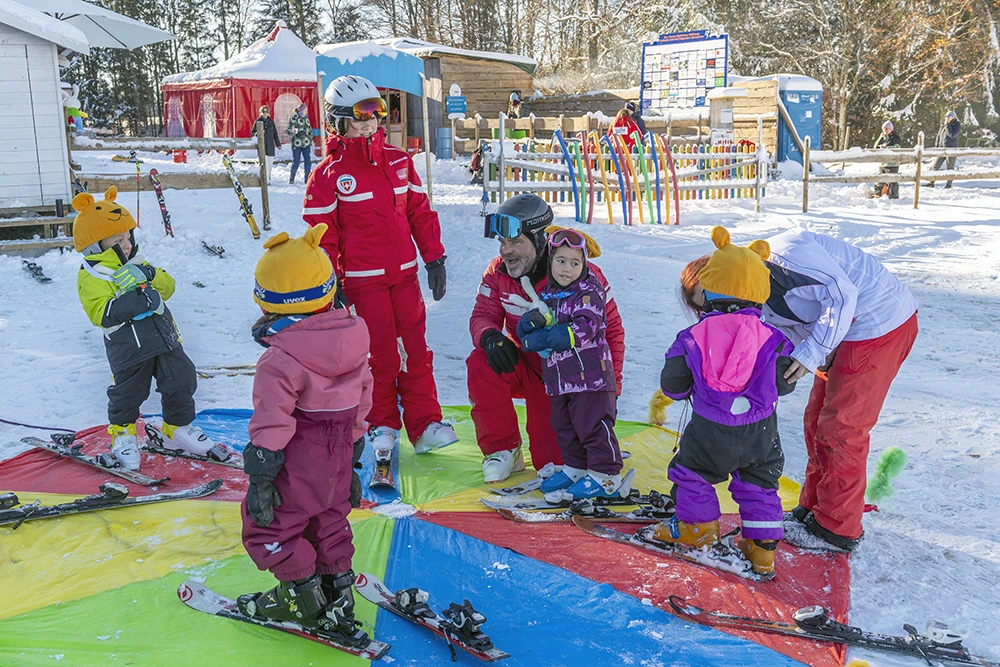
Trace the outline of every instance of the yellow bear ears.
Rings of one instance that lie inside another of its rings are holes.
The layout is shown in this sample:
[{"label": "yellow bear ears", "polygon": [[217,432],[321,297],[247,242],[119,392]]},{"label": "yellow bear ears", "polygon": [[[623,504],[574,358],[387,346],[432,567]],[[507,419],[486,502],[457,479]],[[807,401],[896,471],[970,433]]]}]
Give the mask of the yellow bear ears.
[{"label": "yellow bear ears", "polygon": [[[308,229],[303,236],[307,243],[314,248],[319,247],[320,242],[328,227],[325,223],[321,223]],[[287,232],[283,231],[268,239],[263,245],[263,249],[269,249],[279,245],[289,240],[290,238]]]},{"label": "yellow bear ears", "polygon": [[[82,192],[75,196],[71,203],[75,211],[81,212],[96,201],[92,194],[86,192]],[[108,188],[104,195],[104,200],[111,201],[115,201],[117,194],[117,187],[113,185]]]},{"label": "yellow bear ears", "polygon": [[[712,230],[711,236],[716,248],[721,249],[730,244],[730,236],[728,231],[723,227],[719,226],[715,226]],[[768,242],[761,240],[755,240],[749,244],[749,248],[764,260],[768,259],[770,252],[770,248]]]}]

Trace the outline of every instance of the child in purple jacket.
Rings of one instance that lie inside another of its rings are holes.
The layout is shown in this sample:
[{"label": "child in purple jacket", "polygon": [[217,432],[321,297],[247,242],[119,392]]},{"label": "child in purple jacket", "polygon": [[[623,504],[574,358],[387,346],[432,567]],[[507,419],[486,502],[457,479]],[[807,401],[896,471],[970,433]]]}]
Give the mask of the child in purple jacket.
[{"label": "child in purple jacket", "polygon": [[548,283],[539,296],[551,313],[546,315],[536,308],[522,316],[516,329],[525,351],[536,352],[551,351],[543,364],[543,380],[551,401],[551,423],[556,433],[564,464],[560,471],[544,481],[541,488],[549,501],[556,502],[566,498],[625,497],[629,494],[634,470],[622,478],[623,461],[614,430],[616,415],[616,386],[610,349],[605,337],[605,313],[606,293],[600,281],[588,271],[586,237],[573,229],[559,229],[550,235],[548,241]]},{"label": "child in purple jacket", "polygon": [[693,414],[667,471],[676,503],[676,517],[657,526],[654,535],[658,540],[698,548],[718,542],[720,507],[713,485],[732,477],[728,489],[741,510],[742,536],[735,544],[759,575],[773,576],[775,548],[782,535],[783,510],[777,492],[784,462],[777,427],[776,408],[779,396],[790,393],[795,388],[782,377],[791,363],[792,344],[779,330],[763,322],[760,309],[770,294],[770,274],[763,261],[771,254],[766,241],[753,241],[748,248],[732,245],[726,229],[716,226],[711,234],[717,249],[698,276],[705,295],[705,310],[698,323],[680,332],[667,353],[661,376],[661,391],[672,399],[691,399]]}]

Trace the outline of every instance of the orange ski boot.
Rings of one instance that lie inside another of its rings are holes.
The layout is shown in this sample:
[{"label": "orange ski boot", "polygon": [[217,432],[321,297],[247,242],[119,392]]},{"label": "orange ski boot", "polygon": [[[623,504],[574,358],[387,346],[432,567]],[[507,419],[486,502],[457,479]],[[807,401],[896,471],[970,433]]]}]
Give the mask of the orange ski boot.
[{"label": "orange ski boot", "polygon": [[774,573],[774,563],[777,544],[777,540],[752,540],[740,537],[737,541],[736,545],[751,564],[754,572],[761,575],[768,575]]},{"label": "orange ski boot", "polygon": [[655,539],[663,542],[684,545],[697,548],[711,545],[719,540],[720,529],[718,520],[702,523],[689,524],[678,520],[674,517],[667,521],[657,524],[652,535]]}]

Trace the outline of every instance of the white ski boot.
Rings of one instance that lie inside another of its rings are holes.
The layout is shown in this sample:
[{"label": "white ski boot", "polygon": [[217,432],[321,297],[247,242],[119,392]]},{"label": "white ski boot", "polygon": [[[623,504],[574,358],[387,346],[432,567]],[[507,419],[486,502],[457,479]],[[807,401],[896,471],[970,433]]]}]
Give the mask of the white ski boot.
[{"label": "white ski boot", "polygon": [[370,426],[365,437],[366,442],[374,451],[383,450],[391,450],[394,448],[397,432],[396,430],[385,426]]},{"label": "white ski boot", "polygon": [[141,457],[136,434],[136,427],[133,423],[126,425],[109,425],[108,431],[113,437],[111,448],[111,453],[124,470],[136,471],[140,469]]},{"label": "white ski boot", "polygon": [[162,446],[166,449],[179,450],[199,456],[207,456],[216,444],[198,427],[191,424],[179,427],[164,423],[160,425],[155,425],[163,437]]},{"label": "white ski boot", "polygon": [[486,457],[483,463],[484,483],[489,484],[504,481],[513,473],[523,471],[525,467],[521,447],[496,452]]},{"label": "white ski boot", "polygon": [[456,443],[459,439],[451,425],[443,422],[434,422],[427,427],[422,434],[414,444],[415,453],[419,455],[437,449]]}]

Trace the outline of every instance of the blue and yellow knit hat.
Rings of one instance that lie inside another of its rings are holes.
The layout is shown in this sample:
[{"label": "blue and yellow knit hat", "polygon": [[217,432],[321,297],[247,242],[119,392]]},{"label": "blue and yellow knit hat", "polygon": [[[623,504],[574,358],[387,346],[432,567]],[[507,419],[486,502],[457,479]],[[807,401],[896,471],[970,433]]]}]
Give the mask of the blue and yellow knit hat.
[{"label": "blue and yellow knit hat", "polygon": [[302,237],[292,238],[284,231],[267,240],[263,246],[265,250],[255,269],[254,300],[267,312],[286,314],[311,313],[322,309],[330,303],[336,291],[336,279],[329,256],[319,245],[328,225],[322,223],[308,229]]}]

